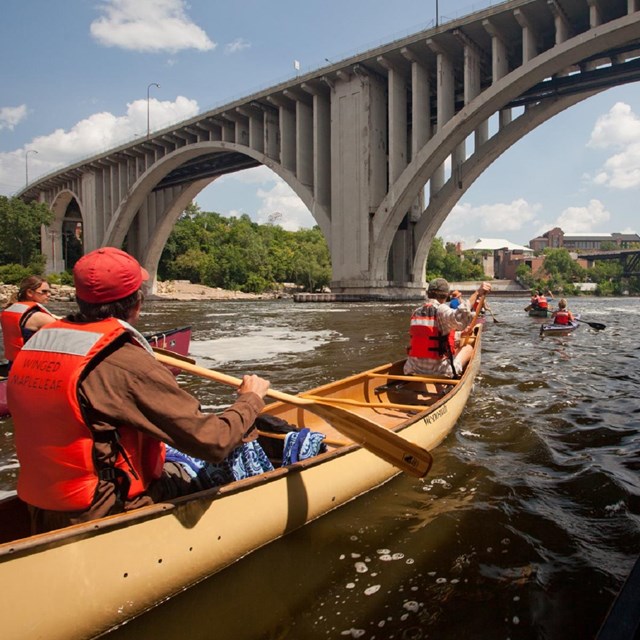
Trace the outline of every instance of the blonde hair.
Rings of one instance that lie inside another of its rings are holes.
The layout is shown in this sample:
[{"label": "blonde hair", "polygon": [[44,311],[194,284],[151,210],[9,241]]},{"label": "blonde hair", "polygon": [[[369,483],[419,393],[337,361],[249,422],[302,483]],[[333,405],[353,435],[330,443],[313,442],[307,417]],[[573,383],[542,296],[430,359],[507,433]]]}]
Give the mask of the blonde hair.
[{"label": "blonde hair", "polygon": [[558,303],[558,307],[561,309],[566,309],[567,305],[567,301],[565,298],[561,298]]}]

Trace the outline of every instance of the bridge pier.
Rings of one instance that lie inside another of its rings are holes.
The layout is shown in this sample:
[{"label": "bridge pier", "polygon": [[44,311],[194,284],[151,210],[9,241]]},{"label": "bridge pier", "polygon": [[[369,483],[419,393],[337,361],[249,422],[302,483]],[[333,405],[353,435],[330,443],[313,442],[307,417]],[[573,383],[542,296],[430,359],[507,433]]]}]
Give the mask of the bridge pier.
[{"label": "bridge pier", "polygon": [[332,281],[329,287],[336,300],[385,301],[398,300],[422,300],[425,296],[425,283],[411,283],[382,280],[359,280],[352,279],[344,281]]}]

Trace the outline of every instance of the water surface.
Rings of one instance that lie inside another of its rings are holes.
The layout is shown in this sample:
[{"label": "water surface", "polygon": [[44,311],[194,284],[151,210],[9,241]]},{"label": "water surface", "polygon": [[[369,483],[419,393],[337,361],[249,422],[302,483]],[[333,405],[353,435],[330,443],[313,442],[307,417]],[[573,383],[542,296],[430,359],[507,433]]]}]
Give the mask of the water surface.
[{"label": "water surface", "polygon": [[[423,481],[403,476],[267,547],[111,634],[110,638],[259,639],[374,638],[379,639],[461,638],[582,640],[593,637],[640,550],[639,362],[640,299],[569,299],[570,308],[584,319],[608,325],[601,333],[582,325],[572,336],[539,338],[540,319],[529,318],[523,310],[529,299],[494,299],[490,302],[497,324],[489,318],[485,326],[481,372],[463,416],[454,431],[434,453],[435,465]],[[232,302],[148,302],[141,328],[148,332],[185,324],[193,325],[192,353],[199,363],[237,376],[249,371],[269,378],[276,389],[295,393],[404,356],[411,303],[342,303]],[[14,488],[17,465],[11,444],[11,420],[0,421],[0,490],[9,491]],[[182,376],[178,379],[208,407],[216,410],[232,401],[234,392],[210,382]]]}]

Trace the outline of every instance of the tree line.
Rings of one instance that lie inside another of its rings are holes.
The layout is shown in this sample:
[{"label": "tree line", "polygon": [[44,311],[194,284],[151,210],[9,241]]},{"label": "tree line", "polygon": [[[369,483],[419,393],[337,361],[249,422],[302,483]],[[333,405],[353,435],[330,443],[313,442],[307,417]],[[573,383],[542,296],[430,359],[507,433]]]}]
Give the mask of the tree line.
[{"label": "tree line", "polygon": [[[256,293],[280,289],[284,283],[290,283],[306,291],[320,291],[331,282],[331,265],[329,249],[319,227],[289,232],[275,223],[257,224],[245,214],[239,217],[226,217],[214,212],[203,212],[197,204],[191,204],[181,215],[167,241],[158,266],[158,279],[163,280],[186,280],[212,287]],[[19,199],[0,196],[0,282],[15,284],[28,275],[44,273],[45,259],[41,252],[40,228],[51,224],[53,216],[46,205],[34,202],[26,203]],[[594,267],[586,270],[574,260],[566,249],[546,249],[542,270],[534,274],[526,263],[517,268],[517,278],[526,288],[550,290],[559,295],[576,295],[580,293],[577,283],[592,282],[597,285],[595,293],[601,295],[640,294],[640,278],[622,279],[622,266],[615,260],[596,261]],[[482,252],[467,251],[460,255],[455,245],[436,237],[432,242],[426,265],[425,280],[442,277],[455,282],[487,279],[482,268]],[[81,251],[67,254],[67,273],[49,274],[48,279],[55,283],[72,284],[71,269]]]}]

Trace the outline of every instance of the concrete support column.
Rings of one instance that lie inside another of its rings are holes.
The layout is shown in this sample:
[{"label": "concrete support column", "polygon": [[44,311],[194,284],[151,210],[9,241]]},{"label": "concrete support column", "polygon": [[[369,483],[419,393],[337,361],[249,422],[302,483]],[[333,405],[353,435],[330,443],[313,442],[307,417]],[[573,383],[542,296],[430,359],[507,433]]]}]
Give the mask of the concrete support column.
[{"label": "concrete support column", "polygon": [[557,45],[566,41],[570,36],[570,26],[569,21],[561,6],[559,4],[557,0],[547,0],[547,4],[554,18],[555,30],[555,44]]},{"label": "concrete support column", "polygon": [[586,0],[589,7],[589,19],[590,27],[594,28],[602,24],[602,19],[601,12],[598,0]]},{"label": "concrete support column", "polygon": [[407,165],[407,147],[408,143],[407,126],[407,85],[406,80],[401,70],[397,68],[383,56],[379,56],[377,60],[388,72],[388,142],[389,184],[392,185],[398,178]]},{"label": "concrete support column", "polygon": [[374,215],[387,190],[387,140],[385,87],[375,77],[355,69],[353,74],[343,74],[336,79],[331,102],[331,234],[330,245],[333,274],[332,290],[340,292],[385,285],[381,280],[385,274],[370,274],[370,253],[372,242],[370,235],[370,216]]},{"label": "concrete support column", "polygon": [[296,104],[296,123],[297,131],[296,160],[297,176],[299,181],[306,186],[313,186],[314,161],[314,145],[313,110],[311,106],[299,100]]},{"label": "concrete support column", "polygon": [[262,153],[264,152],[264,120],[262,111],[252,107],[239,107],[235,110],[241,115],[248,119],[248,131],[249,135],[248,146],[253,149]]},{"label": "concrete support column", "polygon": [[222,141],[229,142],[235,142],[235,123],[225,120],[221,123],[222,133]]},{"label": "concrete support column", "polygon": [[[464,49],[464,102],[466,106],[473,101],[481,92],[481,53],[474,44],[466,41]],[[489,139],[489,124],[487,119],[476,128],[474,135],[474,149],[478,149]],[[467,157],[461,157],[461,164],[465,161]],[[458,182],[461,182],[461,176],[458,176]]]},{"label": "concrete support column", "polygon": [[264,153],[270,158],[278,161],[280,154],[279,116],[277,110],[266,109],[264,112]]},{"label": "concrete support column", "polygon": [[405,58],[411,62],[411,101],[412,109],[410,160],[414,158],[420,148],[424,146],[431,137],[430,83],[428,70],[413,53],[409,48],[403,48],[401,52]]},{"label": "concrete support column", "polygon": [[296,174],[296,125],[295,106],[290,101],[283,98],[277,98],[273,96],[269,96],[267,100],[278,107],[280,138],[280,164],[286,169]]},{"label": "concrete support column", "polygon": [[[428,141],[431,137],[431,117],[430,86],[429,71],[409,48],[403,48],[401,52],[405,58],[411,62],[411,111],[412,115],[411,130],[410,160],[412,160],[418,152]],[[409,220],[408,233],[410,233],[412,257],[414,253],[414,225],[421,217],[425,208],[424,188],[413,205],[409,214]],[[411,274],[411,266],[409,266],[409,274]]]},{"label": "concrete support column", "polygon": [[250,142],[249,126],[247,118],[238,114],[234,114],[235,128],[235,133],[234,131],[235,138],[234,142],[245,146],[249,146]]},{"label": "concrete support column", "polygon": [[313,127],[313,176],[314,198],[318,204],[328,208],[331,197],[331,114],[330,99],[325,90],[310,84],[303,84],[302,89],[312,95]]},{"label": "concrete support column", "polygon": [[[437,132],[455,115],[455,79],[453,63],[450,57],[432,38],[426,41],[428,45],[437,55],[436,88]],[[432,200],[442,188],[445,181],[445,167],[443,163],[433,174],[430,179],[430,194]]]},{"label": "concrete support column", "polygon": [[514,16],[522,30],[522,59],[524,64],[533,59],[538,53],[537,36],[532,24],[522,10],[516,9],[514,12]]},{"label": "concrete support column", "polygon": [[[505,43],[505,39],[501,34],[498,28],[488,19],[482,22],[485,29],[491,37],[492,45],[491,59],[492,61],[492,85],[509,73],[509,64],[507,48]],[[508,108],[499,111],[499,130],[508,125],[512,120],[512,110]]]}]

